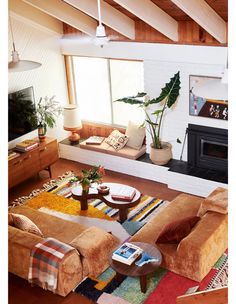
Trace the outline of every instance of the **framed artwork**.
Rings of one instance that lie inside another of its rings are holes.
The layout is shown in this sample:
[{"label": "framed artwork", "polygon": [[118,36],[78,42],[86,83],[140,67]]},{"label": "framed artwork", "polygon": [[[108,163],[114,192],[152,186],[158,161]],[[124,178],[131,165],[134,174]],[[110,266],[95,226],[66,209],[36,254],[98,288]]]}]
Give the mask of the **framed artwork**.
[{"label": "framed artwork", "polygon": [[221,83],[221,78],[215,77],[199,76],[189,75],[189,114],[195,116],[211,118],[218,119],[228,120],[228,104],[227,85]]}]

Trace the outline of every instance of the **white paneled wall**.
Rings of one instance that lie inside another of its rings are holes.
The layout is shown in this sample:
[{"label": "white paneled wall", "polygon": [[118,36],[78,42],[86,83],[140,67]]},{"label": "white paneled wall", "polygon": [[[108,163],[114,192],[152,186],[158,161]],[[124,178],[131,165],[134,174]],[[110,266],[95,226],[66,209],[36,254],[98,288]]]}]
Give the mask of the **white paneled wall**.
[{"label": "white paneled wall", "polygon": [[[158,97],[161,89],[177,71],[180,71],[181,83],[181,89],[179,99],[173,111],[172,110],[165,116],[163,126],[162,139],[171,142],[173,146],[173,157],[178,160],[180,157],[182,145],[175,142],[178,136],[183,141],[186,128],[189,123],[228,129],[228,125],[226,121],[192,116],[189,115],[189,75],[210,76],[221,77],[227,60],[227,48],[223,47],[198,46],[188,45],[173,45],[153,43],[119,42],[111,42],[102,48],[99,48],[91,44],[87,45],[78,44],[62,45],[62,52],[64,54],[112,58],[142,60],[144,61],[144,90],[151,97]],[[184,151],[183,159],[186,160],[187,156],[187,142]],[[150,136],[147,132],[147,145],[149,153]]]},{"label": "white paneled wall", "polygon": [[[171,110],[168,109],[164,118],[162,133],[162,140],[169,141],[173,144],[173,158],[179,159],[181,153],[182,145],[177,143],[176,140],[179,137],[183,142],[185,131],[189,123],[207,126],[227,129],[227,121],[200,117],[190,116],[189,113],[189,75],[199,75],[220,77],[222,72],[222,67],[217,65],[181,63],[172,63],[150,60],[144,60],[144,84],[145,90],[151,98],[159,96],[161,89],[177,71],[180,71],[181,85],[180,95],[177,102]],[[185,161],[187,158],[187,140],[186,143],[183,158]],[[148,135],[147,146],[149,146],[151,140]]]},{"label": "white paneled wall", "polygon": [[[9,73],[9,92],[13,92],[30,86],[34,86],[35,100],[37,103],[40,97],[56,95],[56,99],[60,102],[62,106],[68,102],[64,62],[63,56],[61,55],[59,42],[60,36],[48,31],[42,29],[42,28],[33,26],[32,23],[28,22],[24,19],[11,16],[16,49],[19,53],[21,59],[36,61],[42,63],[41,67],[37,69],[23,72]],[[63,129],[63,120],[61,116],[58,120],[56,128],[48,130],[48,136],[56,137],[60,140],[66,137],[67,133]],[[37,135],[36,130],[30,134],[29,134],[9,143],[9,148],[15,145],[16,141],[19,141],[25,138],[29,138]],[[9,61],[11,60],[12,42],[10,32],[9,33]]]}]

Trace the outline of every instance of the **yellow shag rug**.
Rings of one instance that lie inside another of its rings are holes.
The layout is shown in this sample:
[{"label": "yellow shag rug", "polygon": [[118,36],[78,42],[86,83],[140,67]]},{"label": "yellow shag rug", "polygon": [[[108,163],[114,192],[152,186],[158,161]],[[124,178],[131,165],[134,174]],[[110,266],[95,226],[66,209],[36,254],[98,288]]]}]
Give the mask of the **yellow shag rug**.
[{"label": "yellow shag rug", "polygon": [[34,209],[39,209],[43,207],[61,212],[66,214],[75,215],[86,216],[94,218],[106,219],[107,220],[114,221],[111,217],[105,214],[101,211],[89,204],[88,205],[88,210],[81,210],[80,202],[76,200],[64,198],[65,197],[61,196],[48,192],[42,192],[37,196],[27,201],[24,205]]}]

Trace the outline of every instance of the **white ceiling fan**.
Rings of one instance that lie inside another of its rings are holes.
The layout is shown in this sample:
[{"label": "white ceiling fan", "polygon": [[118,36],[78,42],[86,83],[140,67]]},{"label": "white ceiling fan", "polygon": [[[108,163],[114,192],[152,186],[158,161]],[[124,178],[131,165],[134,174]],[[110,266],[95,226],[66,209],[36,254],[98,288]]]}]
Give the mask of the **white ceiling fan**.
[{"label": "white ceiling fan", "polygon": [[87,44],[91,43],[97,46],[103,47],[105,45],[111,40],[114,40],[118,38],[117,36],[109,35],[109,37],[106,33],[104,25],[102,24],[101,9],[101,5],[100,0],[97,0],[98,16],[98,25],[96,29],[95,35],[91,37],[92,36],[84,36],[80,34],[66,34],[62,39],[62,43],[66,44],[69,43]]}]

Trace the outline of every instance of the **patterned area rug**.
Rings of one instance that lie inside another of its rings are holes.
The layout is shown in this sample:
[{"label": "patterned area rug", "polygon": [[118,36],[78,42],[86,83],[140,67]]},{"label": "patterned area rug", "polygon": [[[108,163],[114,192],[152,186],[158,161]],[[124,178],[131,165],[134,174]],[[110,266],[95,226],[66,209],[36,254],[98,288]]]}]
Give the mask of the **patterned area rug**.
[{"label": "patterned area rug", "polygon": [[[34,190],[27,196],[20,197],[11,203],[9,208],[23,204],[35,209],[45,208],[69,215],[83,216],[113,221],[118,221],[119,217],[118,213],[118,209],[114,209],[106,205],[105,203],[98,199],[90,200],[88,210],[84,211],[81,210],[80,205],[77,200],[69,199],[72,195],[71,190],[78,185],[76,182],[72,183],[69,181],[75,176],[73,172],[69,171],[57,179],[44,184],[42,188]],[[129,209],[127,220],[122,225],[131,236],[135,233],[153,217],[169,204],[169,202],[158,198],[154,198],[147,195],[143,195],[139,204],[133,208]]]},{"label": "patterned area rug", "polygon": [[97,303],[102,304],[120,303],[121,304],[139,304],[143,303],[148,304],[175,304],[177,297],[186,293],[189,288],[199,286],[198,291],[222,287],[227,286],[228,280],[228,255],[226,251],[217,262],[209,273],[200,283],[181,276],[160,267],[154,274],[148,276],[148,288],[145,294],[140,291],[139,279],[132,277],[126,277],[120,284],[114,279],[115,273],[111,268],[109,268],[97,278],[91,278],[89,277],[79,284],[75,290],[75,292],[79,293],[87,297]]}]

